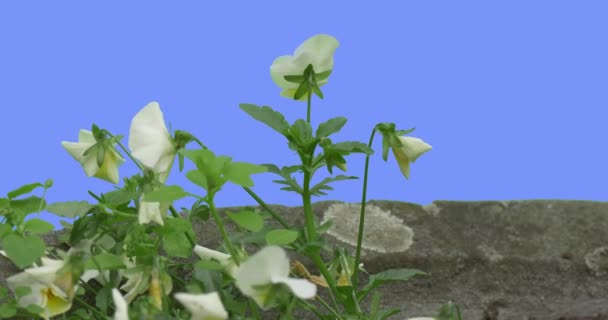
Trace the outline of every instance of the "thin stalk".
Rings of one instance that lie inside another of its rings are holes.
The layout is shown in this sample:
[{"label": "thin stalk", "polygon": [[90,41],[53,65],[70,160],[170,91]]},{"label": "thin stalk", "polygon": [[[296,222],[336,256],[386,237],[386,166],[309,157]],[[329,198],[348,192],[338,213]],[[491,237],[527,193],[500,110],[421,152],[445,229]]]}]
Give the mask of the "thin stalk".
[{"label": "thin stalk", "polygon": [[322,299],[317,295],[315,296],[315,300],[321,304],[324,307],[338,319],[343,319],[343,318],[337,311],[332,308]]},{"label": "thin stalk", "polygon": [[239,265],[239,261],[237,252],[230,241],[228,236],[225,230],[224,225],[216,210],[215,205],[213,200],[214,196],[213,194],[210,194],[208,202],[210,209],[210,211],[217,225],[223,240],[227,247],[231,255],[237,266]]},{"label": "thin stalk", "polygon": [[[367,153],[366,158],[364,172],[363,189],[362,194],[361,207],[359,219],[359,225],[355,259],[354,266],[354,270],[351,281],[353,286],[354,290],[357,290],[359,269],[359,266],[361,258],[361,251],[364,228],[365,218],[366,196],[368,179],[368,175],[370,155]],[[368,147],[371,148],[376,130],[375,127],[371,135],[369,140]]]},{"label": "thin stalk", "polygon": [[109,132],[104,130],[110,137],[114,139],[114,140],[127,155],[137,166],[142,172],[143,173],[144,172],[144,168],[143,167],[131,154],[118,139]]},{"label": "thin stalk", "polygon": [[287,229],[291,229],[291,228],[286,221],[282,218],[275,212],[253,191],[248,187],[243,187],[244,190],[253,198],[257,201],[259,205],[263,208],[278,222],[285,228]]}]

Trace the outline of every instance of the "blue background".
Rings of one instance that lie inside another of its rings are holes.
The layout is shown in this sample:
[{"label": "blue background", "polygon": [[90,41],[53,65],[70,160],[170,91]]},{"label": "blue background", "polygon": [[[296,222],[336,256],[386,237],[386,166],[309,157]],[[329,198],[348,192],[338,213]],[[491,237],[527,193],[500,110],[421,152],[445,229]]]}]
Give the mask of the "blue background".
[{"label": "blue background", "polygon": [[[371,160],[368,198],[407,201],[423,204],[436,200],[499,200],[554,199],[607,200],[606,108],[608,104],[607,1],[483,1],[311,1],[299,2],[271,1],[123,1],[117,2],[49,1],[0,2],[0,97],[2,150],[0,160],[0,196],[25,183],[54,179],[55,184],[47,193],[47,201],[92,200],[86,191],[105,192],[113,188],[108,182],[86,177],[82,168],[61,146],[60,141],[76,141],[79,129],[90,129],[93,122],[117,134],[127,135],[131,119],[149,101],[158,101],[171,128],[191,131],[217,154],[231,155],[235,161],[292,165],[299,159],[287,147],[284,138],[238,109],[238,103],[266,104],[284,113],[290,122],[305,117],[305,105],[279,96],[280,89],[270,80],[269,67],[276,56],[290,54],[305,39],[321,32],[338,38],[334,72],[323,88],[326,98],[313,100],[313,126],[334,116],[348,116],[349,122],[333,141],[354,140],[366,142],[375,123],[393,121],[402,129],[417,127],[412,136],[422,138],[434,148],[412,165],[411,180],[404,180],[391,153],[388,163],[382,162],[380,138],[375,143],[376,154]],[[280,191],[273,174],[256,175],[254,190],[271,204],[301,205],[297,194]],[[363,179],[333,184],[336,190],[320,200],[360,201]],[[217,206],[256,204],[242,189],[231,185],[218,195]],[[179,184],[192,192],[204,192],[186,179],[175,167],[166,184]],[[364,156],[354,155],[348,158],[348,174],[362,176]],[[132,162],[121,166],[121,178],[137,172]],[[194,201],[177,202],[178,208]],[[43,215],[55,223],[58,219]]]}]

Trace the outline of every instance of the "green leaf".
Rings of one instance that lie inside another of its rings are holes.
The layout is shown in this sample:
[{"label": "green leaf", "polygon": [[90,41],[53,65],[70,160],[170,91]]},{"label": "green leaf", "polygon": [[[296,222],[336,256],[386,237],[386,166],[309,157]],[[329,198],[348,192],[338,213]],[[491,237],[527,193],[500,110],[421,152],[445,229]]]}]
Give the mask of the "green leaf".
[{"label": "green leaf", "polygon": [[36,212],[40,210],[45,208],[46,204],[45,200],[39,197],[35,196],[31,196],[23,199],[11,200],[10,203],[11,208],[19,212],[24,215]]},{"label": "green leaf", "polygon": [[99,143],[98,145],[96,157],[97,166],[101,168],[103,166],[104,158],[105,160],[106,147],[103,143]]},{"label": "green leaf", "polygon": [[310,191],[311,195],[315,195],[317,196],[321,195],[325,195],[327,194],[321,191],[322,190],[333,190],[333,188],[328,186],[327,184],[332,182],[346,180],[354,179],[358,179],[359,178],[355,176],[351,176],[340,175],[333,177],[328,177],[324,179],[320,182],[311,188]]},{"label": "green leaf", "polygon": [[260,215],[253,211],[249,210],[244,210],[239,212],[234,213],[230,212],[227,212],[228,217],[238,225],[243,228],[253,232],[256,232],[261,230],[264,224],[263,219]]},{"label": "green leaf", "polygon": [[317,129],[316,134],[316,138],[320,139],[328,136],[341,130],[347,121],[346,117],[336,117],[329,120],[320,124]]},{"label": "green leaf", "polygon": [[206,190],[208,190],[207,181],[205,175],[201,172],[197,170],[191,170],[186,173],[186,177],[192,182]]},{"label": "green leaf", "polygon": [[187,258],[191,256],[193,251],[193,246],[190,242],[188,236],[185,234],[189,234],[191,239],[196,239],[191,223],[188,220],[179,218],[173,218],[165,220],[165,224],[161,230],[163,247],[169,255],[178,257]]},{"label": "green leaf", "polygon": [[21,195],[29,193],[35,189],[39,187],[43,187],[45,186],[40,183],[30,183],[32,184],[27,184],[20,187],[14,190],[10,191],[7,195],[9,199],[13,199]]},{"label": "green leaf", "polygon": [[278,112],[267,106],[258,107],[258,106],[251,104],[240,104],[240,108],[247,113],[256,120],[257,120],[267,125],[283,135],[287,137],[289,130],[289,124],[282,114]]},{"label": "green leaf", "polygon": [[297,231],[286,229],[276,229],[271,231],[266,234],[266,241],[268,245],[287,245],[297,240],[299,234]]},{"label": "green leaf", "polygon": [[103,313],[106,313],[109,306],[113,304],[112,295],[112,288],[108,286],[102,288],[98,291],[95,299],[96,305]]},{"label": "green leaf", "polygon": [[312,134],[312,128],[310,124],[306,121],[302,119],[297,119],[291,127],[290,130],[291,136],[293,137],[294,141],[299,148],[303,148],[314,141],[314,138]]},{"label": "green leaf", "polygon": [[116,270],[123,269],[126,267],[120,257],[111,253],[107,252],[103,252],[94,256],[87,260],[85,264],[85,269],[90,270],[98,270],[98,265],[101,270]]},{"label": "green leaf", "polygon": [[388,160],[388,152],[390,147],[389,140],[388,136],[384,135],[383,137],[382,144],[383,151],[382,152],[382,157],[385,162]]},{"label": "green leaf", "polygon": [[0,239],[4,237],[7,234],[11,232],[12,232],[12,226],[4,223],[0,223]]},{"label": "green leaf", "polygon": [[250,175],[264,172],[268,171],[266,167],[249,163],[243,162],[230,162],[225,165],[223,172],[224,177],[233,183],[245,187],[253,187],[254,185],[253,180],[251,179]]},{"label": "green leaf", "polygon": [[3,248],[10,259],[17,266],[22,269],[29,267],[39,258],[44,254],[45,244],[39,237],[33,236],[22,236],[12,233],[3,238]]},{"label": "green leaf", "polygon": [[58,202],[51,204],[47,206],[46,211],[50,212],[63,217],[71,218],[80,217],[86,214],[90,210],[94,207],[94,206],[85,201],[69,201],[65,202]]},{"label": "green leaf", "polygon": [[289,191],[293,191],[299,194],[303,194],[303,189],[291,175],[292,173],[296,171],[299,166],[283,167],[280,169],[276,166],[272,164],[263,164],[269,172],[274,173],[284,178],[286,180],[273,180],[275,183],[287,185],[287,187],[280,188],[282,190]]},{"label": "green leaf", "polygon": [[161,185],[159,189],[144,194],[144,200],[150,202],[172,202],[183,198],[189,195],[181,187],[177,185],[166,186],[168,185]]},{"label": "green leaf", "polygon": [[37,218],[33,218],[25,222],[24,227],[24,231],[28,231],[32,234],[44,234],[54,230],[54,226],[51,224],[43,220]]},{"label": "green leaf", "polygon": [[201,269],[219,271],[223,270],[224,268],[221,264],[215,261],[211,260],[200,260],[195,263],[194,266],[197,269]]},{"label": "green leaf", "polygon": [[31,287],[27,286],[23,287],[17,287],[15,290],[15,294],[17,298],[20,298],[25,296],[31,293],[32,292]]},{"label": "green leaf", "polygon": [[9,319],[14,317],[17,313],[17,306],[15,301],[11,301],[7,301],[1,305],[0,306],[0,319]]},{"label": "green leaf", "polygon": [[315,73],[315,79],[316,81],[320,81],[324,80],[328,78],[332,72],[332,70],[328,70],[323,72],[317,73]]},{"label": "green leaf", "polygon": [[368,282],[359,293],[359,299],[360,301],[368,294],[373,290],[379,286],[388,282],[401,281],[405,281],[416,275],[425,275],[426,273],[422,271],[414,269],[390,269],[370,276]]},{"label": "green leaf", "polygon": [[336,143],[331,146],[332,149],[340,152],[357,153],[364,153],[370,155],[374,154],[373,150],[363,143],[354,141],[348,141],[346,142],[342,142]]},{"label": "green leaf", "polygon": [[116,206],[128,203],[132,200],[136,198],[137,196],[136,192],[126,190],[122,189],[119,189],[102,194],[103,199],[107,205],[113,205],[117,205]]},{"label": "green leaf", "polygon": [[34,304],[31,304],[24,308],[27,310],[27,311],[33,314],[40,314],[44,312],[44,308],[43,308],[38,305]]}]

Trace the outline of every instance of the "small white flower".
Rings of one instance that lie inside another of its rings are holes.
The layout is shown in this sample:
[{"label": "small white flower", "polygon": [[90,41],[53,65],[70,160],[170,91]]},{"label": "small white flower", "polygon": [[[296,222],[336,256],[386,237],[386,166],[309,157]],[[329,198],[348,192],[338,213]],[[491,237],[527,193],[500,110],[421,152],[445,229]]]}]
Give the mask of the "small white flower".
[{"label": "small white flower", "polygon": [[151,202],[143,201],[143,195],[140,199],[138,213],[138,222],[141,224],[146,224],[152,221],[162,226],[164,223],[163,218],[166,214],[170,207],[170,203]]},{"label": "small white flower", "polygon": [[298,298],[305,299],[312,299],[316,294],[316,286],[312,283],[305,279],[289,278],[290,268],[289,260],[285,252],[282,248],[275,246],[270,246],[264,248],[241,264],[236,271],[235,276],[237,286],[243,294],[250,297],[262,308],[268,307],[268,303],[267,299],[272,289],[273,285],[282,284],[286,285]]},{"label": "small white flower", "polygon": [[157,102],[151,102],[139,111],[132,120],[129,135],[129,139],[128,144],[132,154],[136,158],[146,167],[152,170],[159,175],[159,179],[161,183],[165,182],[171,170],[176,154],[176,148],[164,122],[163,114]]},{"label": "small white flower", "polygon": [[403,175],[409,180],[410,168],[410,162],[413,163],[419,156],[428,151],[432,149],[432,147],[419,138],[410,137],[404,136],[406,137],[398,137],[402,144],[402,147],[394,146],[390,146],[393,152]]},{"label": "small white flower", "polygon": [[72,157],[82,165],[88,178],[92,176],[117,184],[119,179],[118,167],[126,161],[113,147],[105,148],[105,152],[103,162],[101,167],[98,166],[97,161],[97,152],[89,152],[85,157],[84,154],[85,151],[97,143],[91,131],[81,129],[78,138],[78,142],[72,142],[62,141],[61,144]]},{"label": "small white flower", "polygon": [[195,254],[197,254],[201,259],[206,260],[214,260],[218,262],[227,270],[228,274],[232,276],[236,273],[237,267],[230,255],[217,251],[199,245],[195,245],[194,250]]},{"label": "small white flower", "polygon": [[112,295],[115,308],[114,319],[115,320],[129,320],[128,311],[128,306],[126,301],[121,294],[120,291],[114,288],[113,290],[112,288]]},{"label": "small white flower", "polygon": [[[73,294],[77,289],[77,285],[72,283],[72,274],[68,271],[59,273],[65,265],[64,261],[50,259],[42,257],[42,266],[36,266],[26,269],[22,272],[6,279],[8,287],[14,292],[18,287],[28,287],[32,290],[27,294],[19,298],[18,302],[20,306],[25,307],[31,304],[40,306],[43,310],[40,315],[46,319],[59,314],[63,314],[71,308],[72,303],[71,299]],[[80,277],[85,282],[98,275],[98,271],[87,271]]]},{"label": "small white flower", "polygon": [[[333,37],[325,34],[320,34],[312,37],[303,42],[295,51],[293,56],[288,55],[277,57],[273,62],[270,69],[271,76],[274,82],[282,89],[281,96],[287,97],[293,99],[298,85],[297,83],[289,82],[283,78],[288,75],[302,75],[309,64],[313,64],[313,69],[315,73],[319,73],[332,70],[334,62],[333,59],[334,52],[339,45],[338,41]],[[321,86],[327,83],[328,79],[318,80],[317,84]],[[299,100],[307,100],[306,95]]]},{"label": "small white flower", "polygon": [[213,293],[202,294],[176,293],[174,296],[181,304],[185,306],[192,315],[191,320],[219,320],[228,319],[228,314],[223,305],[217,292],[211,292]]}]

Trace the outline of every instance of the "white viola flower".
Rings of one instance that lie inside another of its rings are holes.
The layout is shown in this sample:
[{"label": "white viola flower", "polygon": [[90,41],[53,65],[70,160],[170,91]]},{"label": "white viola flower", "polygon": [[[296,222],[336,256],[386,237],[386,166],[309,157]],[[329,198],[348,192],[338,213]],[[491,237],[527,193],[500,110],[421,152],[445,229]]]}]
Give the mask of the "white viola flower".
[{"label": "white viola flower", "polygon": [[211,292],[213,293],[201,294],[177,293],[173,297],[188,309],[192,316],[191,320],[219,320],[228,319],[228,314],[223,305],[217,292]]},{"label": "white viola flower", "polygon": [[[39,315],[44,318],[48,319],[56,315],[64,313],[70,309],[72,305],[72,297],[78,286],[72,282],[72,275],[69,269],[64,269],[65,263],[64,261],[50,259],[42,257],[42,266],[36,266],[26,269],[22,272],[6,279],[8,287],[14,292],[17,288],[24,287],[28,287],[31,289],[29,293],[19,298],[18,302],[20,306],[25,307],[31,304],[37,305],[43,309]],[[87,271],[80,277],[85,282],[98,275],[98,271]]]},{"label": "white viola flower", "polygon": [[[303,75],[304,71],[309,64],[312,64],[315,73],[319,73],[332,70],[334,62],[333,57],[335,50],[340,44],[334,37],[324,34],[320,34],[312,37],[303,42],[295,51],[293,56],[288,55],[277,57],[273,62],[270,68],[271,77],[276,84],[282,89],[281,96],[293,99],[299,84],[290,82],[284,79],[284,76],[291,75]],[[327,78],[316,81],[320,87],[328,82]],[[304,96],[299,100],[305,100],[308,98]]]},{"label": "white viola flower", "polygon": [[128,305],[126,301],[122,295],[121,295],[120,291],[114,288],[113,290],[112,288],[112,295],[115,308],[114,318],[112,319],[117,320],[129,320],[128,311]]},{"label": "white viola flower", "polygon": [[272,305],[272,301],[267,301],[274,286],[281,284],[286,285],[288,289],[299,298],[304,299],[312,299],[316,294],[316,285],[305,279],[289,278],[290,268],[289,260],[286,253],[282,248],[275,246],[267,246],[241,264],[236,271],[235,275],[236,285],[244,295],[252,298],[260,307],[264,309]]},{"label": "white viola flower", "polygon": [[237,267],[230,255],[217,251],[199,245],[195,245],[194,250],[195,254],[197,254],[201,259],[206,260],[214,260],[220,263],[227,271],[230,275],[234,277]]},{"label": "white viola flower", "polygon": [[406,137],[398,137],[401,142],[402,146],[390,146],[393,152],[403,175],[409,180],[410,168],[410,162],[413,163],[419,156],[428,151],[432,149],[432,147],[419,138],[410,137],[404,136]]},{"label": "white viola flower", "polygon": [[89,152],[85,157],[84,152],[97,143],[91,131],[81,129],[78,138],[78,142],[72,142],[62,141],[61,144],[72,157],[82,165],[88,178],[92,176],[117,184],[119,181],[118,167],[125,162],[124,158],[112,147],[106,147],[105,150],[103,162],[101,167],[98,166],[97,161],[97,152]]},{"label": "white viola flower", "polygon": [[171,170],[175,157],[177,151],[174,143],[166,127],[162,112],[157,102],[151,102],[143,108],[133,117],[130,128],[128,145],[133,156],[140,161],[144,166],[158,174],[161,183],[165,182]]},{"label": "white viola flower", "polygon": [[141,224],[146,224],[151,222],[155,222],[160,225],[164,225],[164,221],[163,218],[166,214],[170,207],[170,203],[150,202],[144,201],[144,195],[140,199],[138,213],[138,222]]}]

